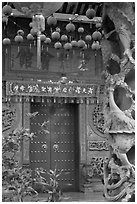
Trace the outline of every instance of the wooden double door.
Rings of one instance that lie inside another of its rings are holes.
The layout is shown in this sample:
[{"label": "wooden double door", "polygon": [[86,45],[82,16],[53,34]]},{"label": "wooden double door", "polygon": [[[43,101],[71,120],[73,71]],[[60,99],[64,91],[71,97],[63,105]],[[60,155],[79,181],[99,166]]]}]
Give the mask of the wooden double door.
[{"label": "wooden double door", "polygon": [[59,173],[62,169],[62,172],[58,180],[60,187],[65,191],[78,191],[79,189],[79,148],[78,125],[78,105],[69,103],[64,104],[56,103],[42,103],[36,102],[31,104],[31,113],[34,113],[30,120],[30,130],[36,135],[30,143],[30,166],[33,171],[36,168],[41,167],[49,171],[50,169],[54,170],[56,166]]}]

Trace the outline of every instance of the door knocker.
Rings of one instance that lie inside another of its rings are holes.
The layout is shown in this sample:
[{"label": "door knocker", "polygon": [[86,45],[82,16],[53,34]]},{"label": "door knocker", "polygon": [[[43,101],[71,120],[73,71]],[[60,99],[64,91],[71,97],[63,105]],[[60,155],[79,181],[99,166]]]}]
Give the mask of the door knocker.
[{"label": "door knocker", "polygon": [[55,144],[53,146],[54,151],[57,152],[59,149],[59,145]]}]

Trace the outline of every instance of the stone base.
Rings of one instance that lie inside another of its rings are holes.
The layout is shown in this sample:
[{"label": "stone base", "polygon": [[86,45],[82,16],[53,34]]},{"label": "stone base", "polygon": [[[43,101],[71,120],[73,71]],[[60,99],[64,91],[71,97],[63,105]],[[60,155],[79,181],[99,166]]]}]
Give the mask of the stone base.
[{"label": "stone base", "polygon": [[83,191],[84,193],[95,192],[102,192],[103,194],[103,186],[102,182],[98,179],[95,179],[90,182],[92,183],[89,183],[83,184]]}]

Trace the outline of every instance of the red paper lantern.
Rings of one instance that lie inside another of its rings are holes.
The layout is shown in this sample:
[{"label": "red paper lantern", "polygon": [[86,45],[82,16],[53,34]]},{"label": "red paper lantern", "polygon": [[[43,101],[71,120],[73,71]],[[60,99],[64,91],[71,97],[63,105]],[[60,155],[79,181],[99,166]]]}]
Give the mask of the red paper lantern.
[{"label": "red paper lantern", "polygon": [[20,30],[17,31],[17,35],[19,35],[23,36],[24,35],[24,31],[20,29]]},{"label": "red paper lantern", "polygon": [[77,47],[78,46],[78,42],[74,40],[72,41],[71,42],[72,47]]},{"label": "red paper lantern", "polygon": [[51,39],[47,37],[45,38],[47,39],[43,42],[48,45],[49,44],[51,43]]},{"label": "red paper lantern", "polygon": [[85,38],[86,41],[91,41],[92,39],[91,35],[86,35]]},{"label": "red paper lantern", "polygon": [[34,40],[34,38],[32,34],[28,34],[27,36],[27,40],[31,40],[29,41]]},{"label": "red paper lantern", "polygon": [[40,38],[41,41],[45,41],[46,39],[46,37],[43,33],[42,35],[41,33]]},{"label": "red paper lantern", "polygon": [[79,27],[78,30],[79,33],[83,33],[84,32],[84,28],[83,27]]},{"label": "red paper lantern", "polygon": [[49,16],[47,19],[47,24],[50,26],[55,26],[57,23],[57,19],[53,16]]},{"label": "red paper lantern", "polygon": [[67,24],[66,27],[67,32],[71,32],[75,31],[75,25],[71,22]]},{"label": "red paper lantern", "polygon": [[70,51],[68,50],[72,49],[72,47],[71,43],[65,43],[64,48],[65,50]]},{"label": "red paper lantern", "polygon": [[9,22],[8,21],[8,17],[7,16],[3,16],[2,18],[2,22],[5,23]]},{"label": "red paper lantern", "polygon": [[83,40],[79,40],[78,42],[78,46],[79,48],[83,48],[85,45],[85,41]]},{"label": "red paper lantern", "polygon": [[8,38],[4,38],[3,41],[4,46],[5,45],[9,45],[11,42],[12,41]]},{"label": "red paper lantern", "polygon": [[94,9],[90,8],[86,11],[86,16],[90,19],[94,18],[96,14],[96,11]]},{"label": "red paper lantern", "polygon": [[97,40],[95,43],[94,41],[91,47],[93,50],[99,50],[100,48],[99,42]]},{"label": "red paper lantern", "polygon": [[4,15],[8,16],[12,13],[12,9],[10,5],[5,5],[2,9]]},{"label": "red paper lantern", "polygon": [[67,34],[66,36],[65,34],[61,36],[61,40],[65,42],[69,41],[68,40]]},{"label": "red paper lantern", "polygon": [[15,39],[14,37],[15,42],[19,43],[23,42],[23,37],[21,35],[17,35],[16,37],[15,35]]},{"label": "red paper lantern", "polygon": [[56,31],[52,33],[51,36],[53,40],[58,40],[60,37],[60,33]]},{"label": "red paper lantern", "polygon": [[62,46],[63,45],[59,42],[56,42],[54,45],[55,49],[60,49]]},{"label": "red paper lantern", "polygon": [[96,28],[101,28],[102,24],[100,23],[96,23]]},{"label": "red paper lantern", "polygon": [[101,34],[99,31],[95,31],[92,35],[92,37],[94,41],[99,40],[101,40],[102,35]]}]

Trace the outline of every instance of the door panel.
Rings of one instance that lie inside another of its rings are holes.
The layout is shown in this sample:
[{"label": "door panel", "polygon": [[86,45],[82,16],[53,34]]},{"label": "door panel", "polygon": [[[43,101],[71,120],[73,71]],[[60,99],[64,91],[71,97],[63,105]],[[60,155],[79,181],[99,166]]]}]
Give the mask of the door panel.
[{"label": "door panel", "polygon": [[[77,137],[78,139],[78,123],[77,116],[78,118],[77,109],[77,105],[73,104],[47,103],[32,103],[31,109],[31,113],[38,112],[38,113],[35,117],[31,118],[31,132],[33,132],[38,136],[33,139],[32,143],[30,143],[30,159],[31,163],[30,164],[32,169],[38,167],[42,167],[47,170],[52,169],[53,171],[56,166],[59,172],[62,168],[64,170],[58,180],[60,185],[63,190],[68,191],[77,191],[78,177],[78,172],[76,172],[76,167],[78,170],[78,156],[79,158],[78,150],[78,142]],[[41,127],[44,122],[46,124]],[[49,131],[44,132],[45,129]],[[42,130],[43,128],[44,126],[44,130]]]},{"label": "door panel", "polygon": [[[47,108],[46,109],[46,104],[34,103],[32,103],[31,106],[31,113],[39,112],[38,113],[36,116],[30,118],[30,124],[31,130],[29,130],[35,134],[35,135],[34,139],[30,142],[30,161],[31,169],[33,169],[33,170],[38,167],[42,167],[47,169],[48,171],[50,168],[50,136],[47,132],[46,134],[43,127],[42,129],[42,125],[44,121],[49,121],[49,112]],[[48,130],[49,128],[49,123],[47,123],[47,128],[44,128]]]},{"label": "door panel", "polygon": [[71,104],[53,104],[53,108],[54,106],[56,111],[55,112],[53,116],[51,113],[51,139],[52,137],[51,144],[51,156],[52,160],[51,161],[52,165],[51,165],[54,170],[55,164],[59,170],[64,169],[60,178],[60,184],[62,188],[74,190],[75,188],[75,163],[74,144],[75,140],[74,129],[74,116],[72,111],[73,107]]}]

